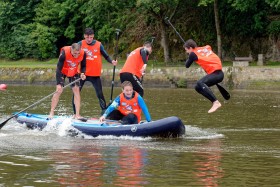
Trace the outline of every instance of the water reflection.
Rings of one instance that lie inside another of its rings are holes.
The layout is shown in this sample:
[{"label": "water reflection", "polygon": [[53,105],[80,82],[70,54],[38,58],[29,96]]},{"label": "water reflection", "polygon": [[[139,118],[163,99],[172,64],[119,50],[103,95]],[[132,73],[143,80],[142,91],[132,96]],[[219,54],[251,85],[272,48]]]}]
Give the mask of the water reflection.
[{"label": "water reflection", "polygon": [[[0,186],[116,186],[249,186],[279,186],[279,162],[280,154],[279,123],[280,119],[279,110],[280,96],[279,92],[256,92],[236,91],[232,92],[232,99],[223,104],[223,108],[212,115],[207,115],[208,103],[203,100],[192,90],[168,89],[147,89],[145,99],[154,120],[173,115],[180,117],[186,125],[186,136],[181,139],[170,140],[166,139],[152,139],[98,138],[92,138],[85,139],[69,137],[55,131],[29,131],[12,120],[0,131]],[[19,87],[11,86],[7,92],[0,94],[0,122],[8,118],[11,114],[24,108],[53,92],[53,87],[36,87],[36,94],[34,94],[34,86]],[[100,115],[100,108],[95,96],[90,96],[92,88],[83,90],[83,116],[96,117]],[[72,115],[71,98],[71,91],[67,89],[61,99],[59,113]],[[27,112],[46,114],[49,110],[50,101],[46,100]],[[110,89],[105,89],[105,97],[109,99]]]},{"label": "water reflection", "polygon": [[[64,186],[74,186],[78,184],[82,186],[100,186],[104,184],[102,177],[102,170],[105,166],[105,163],[102,158],[102,154],[100,154],[100,148],[93,147],[89,148],[84,148],[73,151],[53,151],[49,153],[49,157],[56,162],[52,165],[57,173],[56,174],[58,183]],[[76,182],[79,181],[79,183]]]},{"label": "water reflection", "polygon": [[141,186],[148,183],[145,180],[143,170],[144,166],[148,164],[147,156],[147,152],[145,150],[137,148],[121,147],[119,151],[119,157],[117,162],[118,164],[118,168],[116,172],[117,175],[114,184],[115,184],[119,186]]},{"label": "water reflection", "polygon": [[[143,186],[155,184],[176,184],[180,186],[188,183],[197,186],[219,186],[219,182],[224,176],[224,170],[221,164],[222,160],[222,143],[221,139],[210,139],[212,140],[198,141],[192,145],[196,147],[193,153],[180,153],[172,154],[172,151],[167,150],[158,152],[152,148],[148,149],[123,145],[115,147],[93,146],[83,146],[73,147],[69,150],[56,150],[49,153],[49,159],[54,161],[53,166],[55,172],[53,180],[64,186],[105,186],[109,184],[113,186],[121,186],[125,187],[132,186]],[[192,173],[192,177],[186,177],[185,173]],[[151,163],[148,159],[153,159]],[[157,161],[153,160],[158,157]],[[166,183],[168,179],[169,183]]]},{"label": "water reflection", "polygon": [[147,152],[142,149],[138,148],[132,148],[125,146],[117,148],[111,149],[103,149],[99,147],[83,147],[82,149],[77,147],[77,150],[69,151],[60,151],[62,150],[53,151],[49,153],[50,159],[56,161],[53,165],[56,172],[55,176],[57,176],[55,180],[60,184],[64,186],[101,186],[109,183],[113,184],[117,186],[141,186],[146,183],[147,183],[143,177],[143,168],[147,163],[147,158],[146,156]]},{"label": "water reflection", "polygon": [[220,186],[218,185],[219,179],[220,179],[224,176],[224,172],[221,166],[222,155],[221,152],[221,140],[219,139],[214,139],[207,141],[205,144],[200,147],[203,150],[208,150],[210,149],[211,151],[194,153],[195,159],[194,163],[195,167],[194,170],[194,174],[198,180],[200,185],[205,186]]}]

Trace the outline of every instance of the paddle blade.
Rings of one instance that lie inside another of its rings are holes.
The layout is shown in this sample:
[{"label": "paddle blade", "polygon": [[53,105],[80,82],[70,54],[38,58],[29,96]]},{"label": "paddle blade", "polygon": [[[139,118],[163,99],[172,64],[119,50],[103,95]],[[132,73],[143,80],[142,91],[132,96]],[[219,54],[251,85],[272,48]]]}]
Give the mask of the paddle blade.
[{"label": "paddle blade", "polygon": [[230,94],[229,93],[225,88],[218,84],[216,84],[217,87],[224,98],[225,100],[229,100],[230,98]]}]

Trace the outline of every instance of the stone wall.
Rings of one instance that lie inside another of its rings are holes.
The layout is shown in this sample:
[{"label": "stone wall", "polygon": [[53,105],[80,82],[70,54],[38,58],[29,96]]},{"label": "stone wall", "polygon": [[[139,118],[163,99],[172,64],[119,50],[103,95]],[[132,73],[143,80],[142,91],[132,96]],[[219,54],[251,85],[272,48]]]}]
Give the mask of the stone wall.
[{"label": "stone wall", "polygon": [[[231,89],[259,89],[280,90],[280,67],[252,67],[224,67],[223,69],[225,76],[223,83],[225,86]],[[205,72],[199,67],[194,67],[187,69],[184,67],[165,67],[163,68],[154,68],[149,70],[144,77],[143,83],[145,87],[173,87],[192,88],[197,80],[204,76]],[[55,69],[45,69],[13,68],[0,68],[0,83],[13,84],[55,84]],[[103,69],[102,80],[104,86],[109,86],[111,85],[113,70],[111,69]],[[115,85],[118,86],[120,85],[119,76],[119,70],[120,69],[116,68],[115,81]]]}]

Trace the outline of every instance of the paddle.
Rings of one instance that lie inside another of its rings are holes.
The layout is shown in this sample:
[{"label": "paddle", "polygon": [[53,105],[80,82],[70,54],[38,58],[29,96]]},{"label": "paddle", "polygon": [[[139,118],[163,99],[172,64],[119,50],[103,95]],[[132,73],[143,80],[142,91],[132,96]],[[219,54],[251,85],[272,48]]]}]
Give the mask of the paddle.
[{"label": "paddle", "polygon": [[[226,89],[219,84],[216,84],[217,87],[224,98],[224,99],[228,100],[230,99],[230,95]],[[167,16],[165,19],[167,22],[173,29],[182,41],[184,44],[185,42],[185,41],[182,37],[178,32],[174,26],[173,25],[168,18]]]},{"label": "paddle", "polygon": [[[43,98],[34,103],[26,108],[18,112],[10,117],[0,124],[0,129],[11,119],[18,115],[19,114],[27,110],[28,109],[33,107],[44,100],[54,95],[57,91],[54,92]],[[61,89],[63,89],[70,86],[71,85],[81,80],[81,78],[78,79],[68,84]]]},{"label": "paddle", "polygon": [[[112,104],[113,91],[114,85],[115,71],[116,67],[114,64],[113,71],[113,75],[112,79],[111,88],[110,101],[108,106]],[[118,47],[119,35],[121,31],[120,29],[116,29],[116,40],[115,55],[115,60],[117,59],[118,51]]]}]

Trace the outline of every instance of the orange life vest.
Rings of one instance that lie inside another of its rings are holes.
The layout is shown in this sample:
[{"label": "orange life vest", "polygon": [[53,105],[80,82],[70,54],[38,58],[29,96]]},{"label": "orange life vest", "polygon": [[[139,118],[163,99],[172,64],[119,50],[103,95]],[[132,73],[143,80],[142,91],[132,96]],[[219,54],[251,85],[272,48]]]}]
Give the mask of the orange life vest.
[{"label": "orange life vest", "polygon": [[220,58],[212,51],[211,46],[207,45],[203,47],[196,47],[193,52],[197,55],[198,59],[196,62],[198,64],[205,70],[207,74],[210,74],[217,70],[222,70],[222,66]]},{"label": "orange life vest", "polygon": [[140,53],[140,50],[144,47],[140,47],[131,52],[127,58],[127,59],[123,67],[120,72],[121,73],[126,72],[131,73],[135,75],[139,78],[142,76],[141,71],[140,71],[142,68],[144,64],[142,57]]},{"label": "orange life vest", "polygon": [[82,50],[81,49],[80,54],[76,59],[71,53],[71,46],[66,46],[61,49],[62,50],[64,50],[65,54],[65,59],[63,67],[61,72],[68,77],[72,77],[76,74],[78,73],[78,68],[80,63],[83,59],[84,55],[84,51]]},{"label": "orange life vest", "polygon": [[81,44],[81,48],[85,51],[87,55],[86,62],[86,70],[85,75],[88,76],[99,76],[101,75],[102,63],[102,56],[100,50],[101,42],[100,42],[96,40],[96,43],[93,45],[88,45],[85,40],[82,40]]},{"label": "orange life vest", "polygon": [[141,114],[142,110],[139,105],[138,102],[138,95],[140,95],[136,92],[133,93],[135,93],[133,98],[129,99],[131,100],[126,99],[123,93],[121,94],[120,95],[120,104],[118,108],[119,111],[124,115],[129,115],[127,114],[132,113],[136,115],[138,119],[138,123],[140,122],[141,118]]}]

